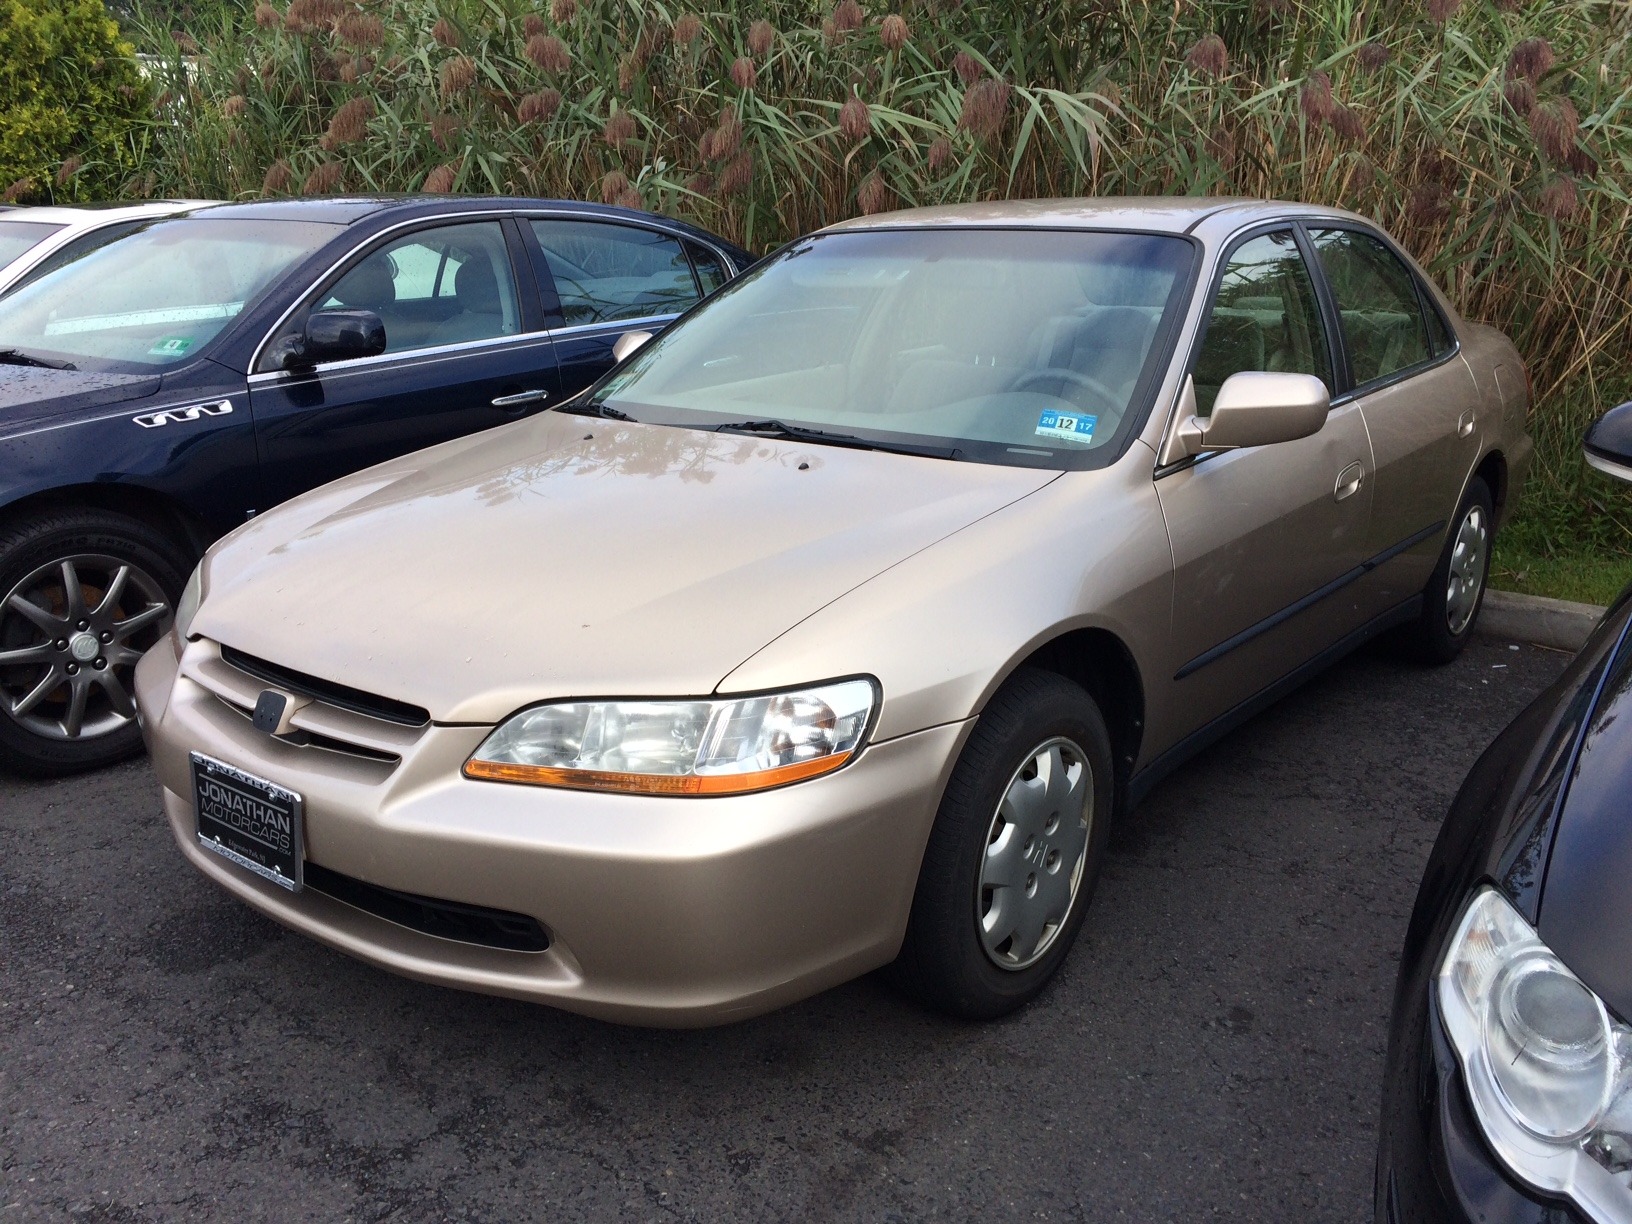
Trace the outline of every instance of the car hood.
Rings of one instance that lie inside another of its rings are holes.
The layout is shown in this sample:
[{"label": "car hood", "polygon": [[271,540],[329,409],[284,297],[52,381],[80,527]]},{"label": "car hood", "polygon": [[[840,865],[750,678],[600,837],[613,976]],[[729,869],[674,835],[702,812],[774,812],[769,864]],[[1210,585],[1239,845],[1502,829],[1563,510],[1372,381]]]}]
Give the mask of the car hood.
[{"label": "car hood", "polygon": [[100,373],[22,366],[0,365],[0,428],[20,420],[81,410],[129,400],[143,399],[155,393],[161,384],[160,376]]},{"label": "car hood", "polygon": [[1632,1022],[1632,881],[1632,752],[1632,645],[1623,639],[1589,717],[1558,821],[1544,881],[1538,915],[1539,933],[1551,949],[1624,1020]]},{"label": "car hood", "polygon": [[826,604],[889,566],[1049,483],[1058,473],[550,414],[460,440],[354,475],[295,500],[241,528],[211,552],[206,598],[191,630],[283,667],[427,708],[437,721],[490,723],[529,703],[555,697],[705,695],[750,654]]}]

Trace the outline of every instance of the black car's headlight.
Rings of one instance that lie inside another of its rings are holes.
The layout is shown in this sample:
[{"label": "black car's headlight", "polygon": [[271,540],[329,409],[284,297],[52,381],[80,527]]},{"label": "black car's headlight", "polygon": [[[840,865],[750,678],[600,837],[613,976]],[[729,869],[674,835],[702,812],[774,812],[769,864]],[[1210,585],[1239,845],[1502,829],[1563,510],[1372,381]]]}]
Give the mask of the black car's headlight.
[{"label": "black car's headlight", "polygon": [[1513,1173],[1536,1188],[1569,1197],[1597,1221],[1632,1221],[1632,1029],[1610,1016],[1601,1000],[1543,943],[1536,932],[1497,890],[1486,887],[1473,896],[1448,947],[1437,977],[1437,997],[1446,1031],[1460,1061],[1473,1107],[1489,1144]]}]

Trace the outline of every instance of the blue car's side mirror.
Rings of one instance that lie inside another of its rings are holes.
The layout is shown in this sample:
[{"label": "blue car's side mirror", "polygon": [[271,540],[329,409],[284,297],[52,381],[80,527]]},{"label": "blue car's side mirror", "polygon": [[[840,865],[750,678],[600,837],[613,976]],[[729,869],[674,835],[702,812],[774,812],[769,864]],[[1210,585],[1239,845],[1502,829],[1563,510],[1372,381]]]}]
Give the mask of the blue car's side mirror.
[{"label": "blue car's side mirror", "polygon": [[1598,419],[1588,431],[1583,444],[1587,463],[1596,469],[1621,480],[1632,481],[1632,402],[1628,402],[1611,409]]}]

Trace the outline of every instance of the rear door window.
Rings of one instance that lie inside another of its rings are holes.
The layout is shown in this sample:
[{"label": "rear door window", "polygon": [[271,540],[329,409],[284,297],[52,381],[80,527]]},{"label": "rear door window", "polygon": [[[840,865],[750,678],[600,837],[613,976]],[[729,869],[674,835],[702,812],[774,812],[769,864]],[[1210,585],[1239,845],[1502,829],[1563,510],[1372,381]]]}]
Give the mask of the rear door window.
[{"label": "rear door window", "polygon": [[564,324],[568,326],[677,314],[695,303],[702,295],[680,241],[658,232],[631,225],[538,218],[531,222],[559,300]]},{"label": "rear door window", "polygon": [[[1309,233],[1339,311],[1355,385],[1361,387],[1428,361],[1439,346],[1433,344],[1412,274],[1391,250],[1374,236],[1350,229],[1310,229]],[[1448,337],[1440,342],[1448,350]]]},{"label": "rear door window", "polygon": [[1221,384],[1233,374],[1246,371],[1285,372],[1315,375],[1332,389],[1329,349],[1312,280],[1291,228],[1251,237],[1234,250],[1225,263],[1201,348],[1192,371],[1198,414],[1209,414]]},{"label": "rear door window", "polygon": [[687,247],[704,296],[712,293],[723,285],[730,275],[720,257],[712,251],[694,242],[688,242]]}]

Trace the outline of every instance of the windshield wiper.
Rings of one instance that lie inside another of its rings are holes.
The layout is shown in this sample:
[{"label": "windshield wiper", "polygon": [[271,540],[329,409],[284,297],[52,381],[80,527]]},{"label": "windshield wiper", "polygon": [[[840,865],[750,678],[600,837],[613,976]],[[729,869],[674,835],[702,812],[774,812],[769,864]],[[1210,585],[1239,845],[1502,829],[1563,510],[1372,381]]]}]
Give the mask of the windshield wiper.
[{"label": "windshield wiper", "polygon": [[0,349],[0,364],[4,364],[73,371],[78,368],[71,362],[54,360],[42,357],[14,348]]},{"label": "windshield wiper", "polygon": [[635,421],[635,418],[624,412],[601,403],[586,400],[582,401],[574,399],[556,406],[553,411],[576,415],[583,415],[618,421]]},{"label": "windshield wiper", "polygon": [[960,453],[958,448],[908,443],[886,442],[851,434],[827,431],[791,424],[775,419],[758,419],[722,424],[714,427],[714,432],[742,433],[794,441],[950,459],[956,459]]}]

